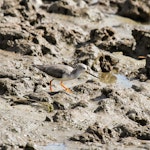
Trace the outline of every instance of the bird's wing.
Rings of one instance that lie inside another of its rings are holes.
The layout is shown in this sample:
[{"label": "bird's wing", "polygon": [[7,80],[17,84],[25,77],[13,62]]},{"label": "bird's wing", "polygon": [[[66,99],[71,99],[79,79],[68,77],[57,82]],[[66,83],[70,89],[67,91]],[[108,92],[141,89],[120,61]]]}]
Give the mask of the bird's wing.
[{"label": "bird's wing", "polygon": [[45,72],[49,75],[55,78],[62,78],[64,73],[65,73],[65,71],[58,67],[54,66],[48,66],[50,67],[46,67],[44,72]]},{"label": "bird's wing", "polygon": [[63,65],[49,65],[51,66],[47,65],[36,65],[37,68],[42,71],[55,78],[62,78],[64,74],[69,74],[73,69],[71,67]]}]

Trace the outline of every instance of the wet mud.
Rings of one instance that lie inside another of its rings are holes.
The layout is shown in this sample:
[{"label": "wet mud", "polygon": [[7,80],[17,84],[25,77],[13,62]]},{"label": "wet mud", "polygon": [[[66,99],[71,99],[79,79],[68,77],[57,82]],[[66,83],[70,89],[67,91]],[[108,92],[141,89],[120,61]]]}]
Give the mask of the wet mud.
[{"label": "wet mud", "polygon": [[[45,0],[12,0],[2,0],[0,3],[0,129],[0,149],[5,150],[30,150],[50,150],[54,149],[65,150],[79,150],[83,149],[92,150],[111,149],[126,150],[146,150],[150,149],[150,57],[150,1],[130,0],[110,0],[106,1],[95,0],[91,1],[87,0],[55,0],[51,1]],[[37,65],[58,64],[65,64],[73,67],[78,63],[82,63],[88,66],[91,72],[94,76],[84,73],[78,78],[64,83],[73,93],[67,93],[60,85],[60,81],[53,80],[53,92],[50,92],[49,85],[52,78],[44,72],[33,66]]]}]

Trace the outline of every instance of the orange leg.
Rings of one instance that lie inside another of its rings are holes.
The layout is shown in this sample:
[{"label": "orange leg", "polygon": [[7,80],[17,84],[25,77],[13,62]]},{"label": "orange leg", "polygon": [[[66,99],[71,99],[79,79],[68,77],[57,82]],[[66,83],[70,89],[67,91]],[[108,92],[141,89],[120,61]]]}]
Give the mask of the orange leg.
[{"label": "orange leg", "polygon": [[50,82],[50,91],[52,92],[53,91],[52,86],[52,81],[54,80],[53,78]]},{"label": "orange leg", "polygon": [[71,93],[73,92],[68,88],[66,87],[65,86],[61,80],[60,84],[65,90],[66,92]]}]

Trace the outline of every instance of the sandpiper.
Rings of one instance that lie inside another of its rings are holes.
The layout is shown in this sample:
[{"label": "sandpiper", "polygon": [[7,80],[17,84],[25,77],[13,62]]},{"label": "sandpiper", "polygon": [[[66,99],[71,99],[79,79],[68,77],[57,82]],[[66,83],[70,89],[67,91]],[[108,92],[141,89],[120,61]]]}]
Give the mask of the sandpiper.
[{"label": "sandpiper", "polygon": [[50,80],[50,89],[51,93],[53,91],[52,86],[52,82],[55,78],[55,80],[59,80],[60,81],[60,85],[66,90],[64,91],[71,93],[71,90],[64,85],[63,82],[64,81],[72,80],[77,78],[79,77],[81,73],[86,72],[90,74],[95,77],[97,77],[87,71],[87,66],[85,64],[79,63],[75,68],[71,67],[71,66],[59,64],[49,65],[34,65],[35,67],[51,76],[54,79]]}]

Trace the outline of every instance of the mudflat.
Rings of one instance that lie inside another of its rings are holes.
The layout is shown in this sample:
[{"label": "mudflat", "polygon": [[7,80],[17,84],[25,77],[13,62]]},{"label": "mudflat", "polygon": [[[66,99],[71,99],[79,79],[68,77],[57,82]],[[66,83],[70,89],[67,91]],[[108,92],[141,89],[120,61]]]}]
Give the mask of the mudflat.
[{"label": "mudflat", "polygon": [[[150,5],[149,1],[131,0],[89,0],[54,0],[50,1],[46,0],[31,0],[27,1],[23,0],[1,0],[0,5],[0,105],[0,149],[5,150],[57,150],[101,150],[106,149],[111,150],[115,149],[120,150],[146,150],[150,149]],[[49,83],[52,78],[44,72],[38,69],[33,65],[40,65],[63,64],[74,67],[77,63],[84,63],[97,78],[85,73],[76,79],[63,82],[73,93],[67,93],[60,85],[59,81],[53,80],[53,92],[50,92]]]}]

